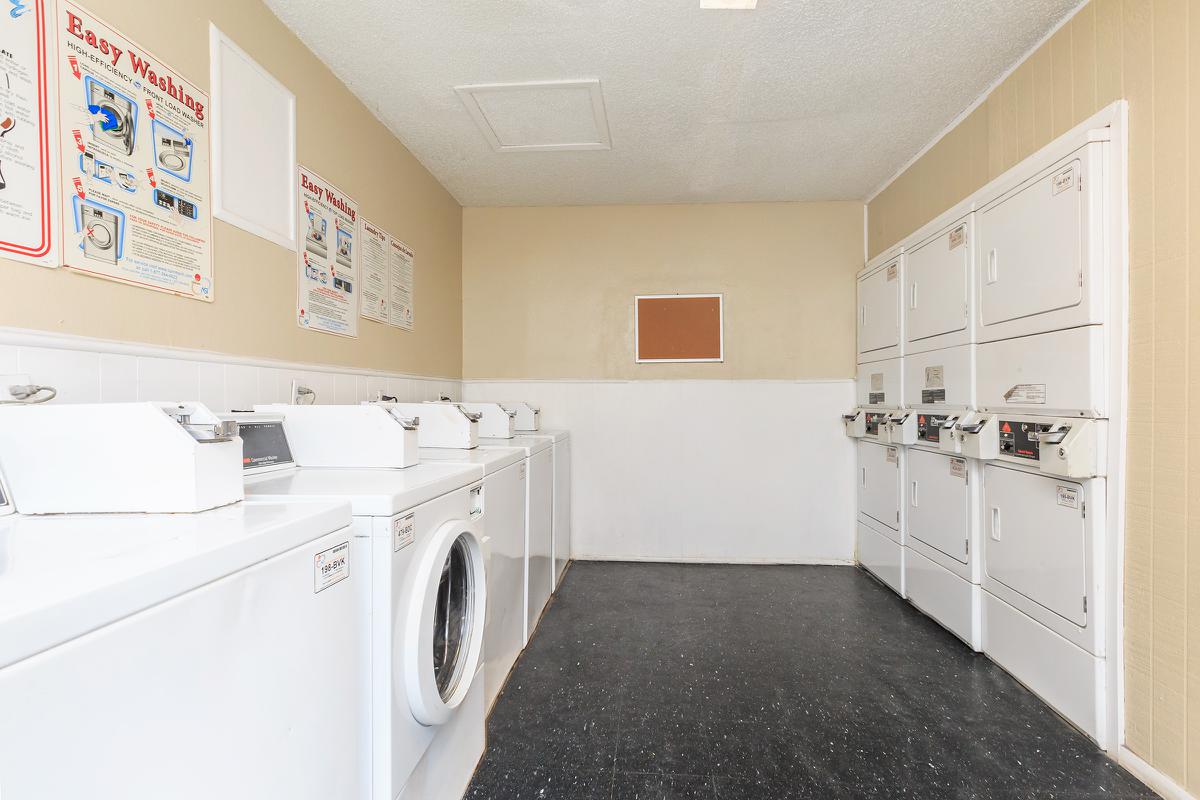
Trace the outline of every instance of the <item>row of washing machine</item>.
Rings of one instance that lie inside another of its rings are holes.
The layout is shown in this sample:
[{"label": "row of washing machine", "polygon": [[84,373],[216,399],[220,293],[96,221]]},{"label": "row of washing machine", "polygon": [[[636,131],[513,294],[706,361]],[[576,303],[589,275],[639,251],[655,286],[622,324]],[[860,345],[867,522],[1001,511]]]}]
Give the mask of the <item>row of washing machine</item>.
[{"label": "row of washing machine", "polygon": [[460,403],[260,406],[253,411],[219,416],[191,402],[0,407],[0,709],[0,795],[7,800],[81,796],[100,798],[460,798],[484,749],[485,718],[570,560],[569,438],[565,432],[538,430],[538,410],[524,403]]},{"label": "row of washing machine", "polygon": [[1123,173],[1111,123],[1121,109],[1109,109],[1030,157],[872,262],[859,275],[857,408],[842,418],[848,435],[858,440],[858,560],[865,567],[972,647],[990,656],[1103,746],[1112,740],[1111,608],[1116,551],[1109,480],[1119,470],[1124,358],[1124,277],[1118,209]]}]

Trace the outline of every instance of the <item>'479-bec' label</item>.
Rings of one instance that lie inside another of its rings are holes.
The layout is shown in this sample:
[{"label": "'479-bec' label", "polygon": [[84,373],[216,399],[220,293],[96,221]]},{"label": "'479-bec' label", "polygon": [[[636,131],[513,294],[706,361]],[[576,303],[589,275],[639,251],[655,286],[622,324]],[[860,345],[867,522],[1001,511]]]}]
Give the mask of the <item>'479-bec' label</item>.
[{"label": "'479-bec' label", "polygon": [[404,516],[395,517],[392,521],[393,547],[394,552],[398,551],[407,546],[413,543],[415,532],[415,513],[411,513]]},{"label": "'479-bec' label", "polygon": [[318,593],[343,580],[349,576],[349,562],[350,548],[348,540],[316,554],[314,562],[314,593]]}]

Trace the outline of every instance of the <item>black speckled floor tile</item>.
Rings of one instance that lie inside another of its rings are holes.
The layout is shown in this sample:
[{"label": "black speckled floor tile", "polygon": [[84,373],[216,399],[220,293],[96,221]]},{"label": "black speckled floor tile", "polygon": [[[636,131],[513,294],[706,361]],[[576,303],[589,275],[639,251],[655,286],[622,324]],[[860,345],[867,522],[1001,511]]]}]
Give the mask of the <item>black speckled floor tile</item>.
[{"label": "black speckled floor tile", "polygon": [[977,654],[858,569],[834,567],[574,563],[507,684],[488,724],[488,750],[467,793],[471,800],[851,800],[866,798],[897,800],[1139,800],[1156,797],[989,660]]},{"label": "black speckled floor tile", "polygon": [[714,778],[710,775],[693,775],[681,774],[673,775],[626,773],[617,772],[614,777],[612,800],[715,800]]}]

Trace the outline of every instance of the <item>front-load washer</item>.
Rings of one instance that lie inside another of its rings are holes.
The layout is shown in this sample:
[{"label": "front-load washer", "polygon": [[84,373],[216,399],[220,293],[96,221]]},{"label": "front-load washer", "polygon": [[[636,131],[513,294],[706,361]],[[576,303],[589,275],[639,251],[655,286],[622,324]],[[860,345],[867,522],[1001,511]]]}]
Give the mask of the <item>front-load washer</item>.
[{"label": "front-load washer", "polygon": [[527,468],[524,451],[516,448],[479,448],[472,450],[455,450],[440,448],[428,448],[421,451],[421,461],[479,464],[484,468],[482,529],[484,533],[487,583],[487,614],[484,637],[485,665],[485,706],[490,713],[510,671],[524,647],[525,569],[525,507]]},{"label": "front-load washer", "polygon": [[553,500],[554,470],[552,441],[549,437],[517,436],[509,439],[480,439],[481,449],[514,448],[522,451],[527,469],[525,508],[526,520],[525,541],[524,642],[529,641],[554,590],[553,575],[553,525],[554,513]]},{"label": "front-load washer", "polygon": [[83,238],[84,257],[112,264],[118,263],[120,252],[120,243],[122,234],[120,217],[115,213],[84,202],[79,209]]},{"label": "front-load washer", "polygon": [[[0,461],[10,491],[0,489],[0,709],[0,786],[6,799],[85,797],[101,800],[157,800],[166,794],[230,798],[292,797],[317,799],[360,796],[361,648],[355,626],[357,567],[351,560],[350,508],[345,503],[242,504],[238,437],[176,421],[149,403],[1,408]],[[140,459],[155,467],[152,481],[136,471]],[[93,467],[109,458],[114,477]],[[154,509],[156,513],[113,513],[119,509]],[[123,436],[128,460],[112,445]]]},{"label": "front-load washer", "polygon": [[[557,588],[571,559],[571,445],[569,430],[547,429],[534,433],[524,433],[522,437],[532,439],[543,438],[551,441],[552,483],[551,491],[552,503],[552,538],[551,549],[552,591]],[[512,439],[486,439],[481,436],[479,445],[490,447],[497,446],[501,447],[508,446]]]},{"label": "front-load washer", "polygon": [[132,155],[135,147],[138,105],[135,101],[113,88],[108,86],[89,75],[84,78],[89,111],[96,119],[91,126],[94,139],[108,143],[125,155]]},{"label": "front-load washer", "polygon": [[[399,469],[294,467],[280,421],[269,413],[260,432],[247,431],[247,441],[259,444],[244,457],[265,466],[261,474],[246,475],[247,502],[278,502],[285,499],[350,502],[353,515],[352,555],[365,573],[365,585],[353,623],[360,628],[367,667],[362,701],[366,716],[363,757],[360,768],[376,800],[459,800],[484,749],[484,631],[487,602],[483,537],[479,525],[484,505],[481,465],[432,462]],[[336,426],[329,427],[330,437],[340,435]]]}]

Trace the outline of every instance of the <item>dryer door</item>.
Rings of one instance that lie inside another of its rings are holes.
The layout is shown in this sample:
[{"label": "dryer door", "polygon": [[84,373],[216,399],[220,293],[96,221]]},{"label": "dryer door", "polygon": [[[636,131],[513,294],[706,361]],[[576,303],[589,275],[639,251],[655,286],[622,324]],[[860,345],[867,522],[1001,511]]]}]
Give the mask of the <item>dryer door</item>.
[{"label": "dryer door", "polygon": [[969,500],[965,462],[961,459],[911,448],[908,453],[908,534],[963,564],[968,563]]},{"label": "dryer door", "polygon": [[481,663],[486,603],[485,563],[479,533],[468,521],[452,521],[441,525],[426,542],[413,565],[415,571],[405,617],[404,635],[395,640],[401,651],[395,654],[397,661],[404,664],[405,687],[415,719],[424,726],[444,724],[466,697]]},{"label": "dryer door", "polygon": [[1076,625],[1086,625],[1084,599],[1087,595],[1086,532],[1082,506],[1083,486],[1077,482],[986,464],[984,479],[986,541],[985,566],[987,575]]}]

